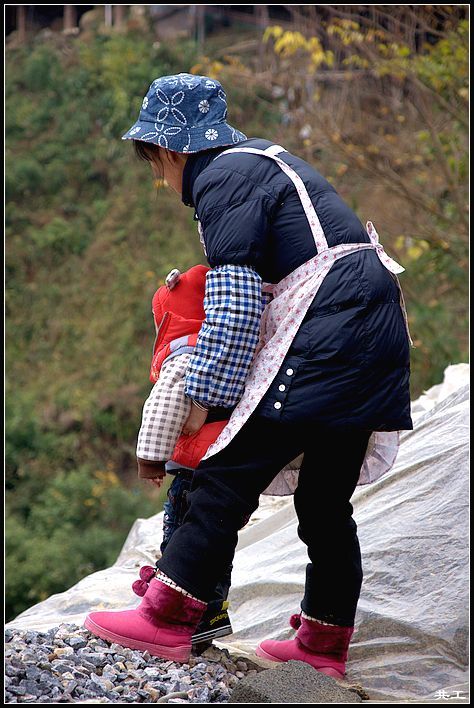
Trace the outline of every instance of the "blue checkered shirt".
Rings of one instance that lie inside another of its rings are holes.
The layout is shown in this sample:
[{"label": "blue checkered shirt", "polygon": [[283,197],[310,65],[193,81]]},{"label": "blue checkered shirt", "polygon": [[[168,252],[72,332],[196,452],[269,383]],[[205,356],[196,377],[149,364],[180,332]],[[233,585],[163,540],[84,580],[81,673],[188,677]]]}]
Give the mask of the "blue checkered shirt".
[{"label": "blue checkered shirt", "polygon": [[252,267],[228,264],[216,266],[207,273],[204,306],[206,318],[200,330],[196,345],[187,368],[185,378],[185,395],[208,407],[233,407],[240,399],[243,393],[246,378],[258,343],[261,315],[268,296],[262,294],[262,279]]}]

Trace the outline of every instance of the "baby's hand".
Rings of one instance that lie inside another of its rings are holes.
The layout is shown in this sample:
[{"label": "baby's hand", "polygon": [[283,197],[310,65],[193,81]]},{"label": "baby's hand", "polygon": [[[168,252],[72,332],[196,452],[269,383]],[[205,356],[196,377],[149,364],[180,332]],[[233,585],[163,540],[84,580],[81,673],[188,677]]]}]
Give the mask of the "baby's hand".
[{"label": "baby's hand", "polygon": [[182,432],[187,435],[191,435],[197,432],[203,425],[207,419],[208,411],[201,409],[192,402],[191,410],[189,415],[183,427]]},{"label": "baby's hand", "polygon": [[164,475],[163,477],[158,477],[144,480],[147,482],[152,485],[156,488],[161,488],[165,480],[165,479]]}]

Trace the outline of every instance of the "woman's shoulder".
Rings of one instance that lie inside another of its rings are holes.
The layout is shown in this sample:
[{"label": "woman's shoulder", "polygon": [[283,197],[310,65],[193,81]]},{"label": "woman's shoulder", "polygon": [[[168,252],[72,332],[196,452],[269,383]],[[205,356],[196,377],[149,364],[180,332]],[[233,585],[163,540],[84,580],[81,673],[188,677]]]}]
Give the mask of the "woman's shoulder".
[{"label": "woman's shoulder", "polygon": [[231,201],[237,201],[243,199],[251,199],[253,194],[262,197],[277,198],[279,183],[284,184],[286,180],[277,164],[272,160],[253,153],[232,151],[226,152],[234,148],[249,148],[264,150],[276,143],[260,138],[251,138],[229,147],[217,155],[196,178],[193,188],[193,195],[195,204],[201,203],[201,207],[210,200],[212,205],[217,203],[222,204],[225,197],[232,195]]}]

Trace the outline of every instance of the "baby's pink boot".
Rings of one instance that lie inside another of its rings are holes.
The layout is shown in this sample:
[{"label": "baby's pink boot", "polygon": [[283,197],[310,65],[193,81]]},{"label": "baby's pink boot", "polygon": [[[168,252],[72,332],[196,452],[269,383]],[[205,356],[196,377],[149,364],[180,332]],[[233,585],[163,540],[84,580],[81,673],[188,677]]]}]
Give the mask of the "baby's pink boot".
[{"label": "baby's pink boot", "polygon": [[205,602],[190,597],[157,579],[152,579],[140,604],[136,609],[120,611],[93,612],[87,616],[84,626],[96,636],[132,649],[147,651],[152,655],[184,663],[188,660],[191,652],[191,639],[207,606]]},{"label": "baby's pink boot", "polygon": [[293,628],[298,630],[296,637],[291,640],[282,641],[266,640],[260,643],[256,650],[257,656],[278,662],[296,660],[306,662],[319,671],[336,679],[343,679],[345,674],[345,663],[347,659],[349,644],[354,628],[325,624],[294,614],[290,619],[290,623]]}]

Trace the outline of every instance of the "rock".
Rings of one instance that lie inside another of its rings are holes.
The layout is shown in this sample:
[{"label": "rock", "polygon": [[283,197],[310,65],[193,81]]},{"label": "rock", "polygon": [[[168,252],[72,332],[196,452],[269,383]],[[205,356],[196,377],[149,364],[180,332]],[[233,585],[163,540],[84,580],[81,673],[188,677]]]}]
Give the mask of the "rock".
[{"label": "rock", "polygon": [[73,663],[65,660],[56,659],[52,663],[52,671],[57,673],[64,674],[62,673],[73,671],[74,667]]},{"label": "rock", "polygon": [[147,695],[151,700],[152,701],[156,701],[160,698],[161,694],[161,692],[147,683],[147,684],[144,685],[143,689],[147,694]]},{"label": "rock", "polygon": [[163,682],[154,682],[154,681],[147,684],[149,685],[154,689],[158,691],[162,694],[165,694],[169,692],[168,690],[168,686]]},{"label": "rock", "polygon": [[64,658],[70,656],[74,654],[74,649],[71,647],[57,647],[53,652],[54,656],[58,658]]},{"label": "rock", "polygon": [[23,696],[26,694],[26,689],[25,687],[20,685],[21,686],[10,686],[9,688],[9,692],[14,695]]},{"label": "rock", "polygon": [[234,688],[239,682],[239,680],[236,675],[230,675],[228,679],[228,685],[230,688]]},{"label": "rock", "polygon": [[27,631],[24,636],[24,641],[28,644],[36,641],[37,636],[37,632],[29,631]]},{"label": "rock", "polygon": [[16,667],[7,664],[5,668],[5,670],[6,676],[11,677],[18,677],[16,678],[23,677],[25,674],[25,670],[24,668]]},{"label": "rock", "polygon": [[110,649],[115,653],[121,654],[123,649],[123,647],[122,646],[115,643],[113,643],[110,645]]},{"label": "rock", "polygon": [[103,653],[99,652],[87,652],[80,650],[80,654],[81,660],[84,659],[91,664],[96,667],[97,667],[103,664],[107,661],[107,655]]},{"label": "rock", "polygon": [[49,693],[49,687],[47,683],[38,682],[30,680],[23,680],[19,685],[25,689],[25,693],[30,695],[36,697]]},{"label": "rock", "polygon": [[37,665],[38,668],[44,670],[51,670],[52,666],[52,664],[48,661],[39,661]]},{"label": "rock", "polygon": [[25,674],[26,674],[26,678],[30,680],[37,680],[35,679],[41,680],[41,679],[44,675],[44,673],[39,667],[35,666],[27,666]]},{"label": "rock", "polygon": [[351,703],[363,701],[359,695],[340,686],[336,680],[317,671],[304,662],[294,661],[288,661],[280,664],[274,668],[262,671],[253,676],[243,678],[234,689],[229,702],[234,703]]},{"label": "rock", "polygon": [[21,632],[11,629],[6,636],[5,654],[6,700],[11,703],[30,702],[153,703],[160,701],[185,703],[212,702],[219,703],[228,702],[230,691],[240,682],[236,674],[243,675],[251,663],[239,656],[240,665],[225,651],[214,648],[198,658],[191,656],[185,665],[108,643],[91,636],[87,631],[73,625],[62,625],[47,632]]},{"label": "rock", "polygon": [[54,636],[56,640],[63,640],[70,636],[70,635],[75,628],[75,627],[76,626],[72,625],[63,624],[59,626],[55,632]]},{"label": "rock", "polygon": [[92,664],[84,659],[83,660],[79,660],[75,662],[76,666],[77,669],[81,671],[85,672],[89,674],[92,672],[94,672],[97,667]]},{"label": "rock", "polygon": [[188,690],[187,694],[189,698],[194,702],[205,703],[209,703],[209,691],[208,687],[204,686],[199,686]]},{"label": "rock", "polygon": [[153,680],[160,680],[161,677],[162,679],[162,673],[159,668],[160,667],[147,667],[144,669],[144,673],[148,679]]},{"label": "rock", "polygon": [[62,681],[73,680],[74,678],[73,674],[70,672],[66,672],[62,674]]},{"label": "rock", "polygon": [[87,646],[87,642],[85,638],[76,636],[74,636],[67,639],[67,642],[71,648],[72,646],[73,650],[75,650],[86,647]]},{"label": "rock", "polygon": [[71,693],[77,688],[78,684],[78,682],[74,680],[68,680],[70,681],[65,681],[63,682],[63,686],[65,693]]}]

